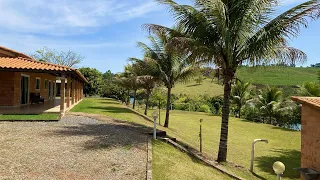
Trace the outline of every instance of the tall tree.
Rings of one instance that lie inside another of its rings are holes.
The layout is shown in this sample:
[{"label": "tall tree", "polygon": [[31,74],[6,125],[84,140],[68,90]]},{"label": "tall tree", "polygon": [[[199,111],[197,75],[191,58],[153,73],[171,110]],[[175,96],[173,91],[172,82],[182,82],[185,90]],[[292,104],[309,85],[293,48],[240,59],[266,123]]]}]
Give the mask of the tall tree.
[{"label": "tall tree", "polygon": [[70,50],[68,51],[58,51],[54,49],[46,48],[48,47],[43,47],[42,49],[36,50],[34,54],[31,54],[31,58],[32,57],[37,60],[40,61],[56,64],[65,66],[70,67],[74,67],[79,64],[80,64],[84,57],[77,53]]},{"label": "tall tree", "polygon": [[231,94],[231,98],[233,102],[237,106],[238,118],[241,118],[241,111],[242,107],[247,103],[245,102],[249,99],[250,93],[250,89],[251,83],[248,83],[243,81],[237,80],[232,88]]},{"label": "tall tree", "polygon": [[88,96],[97,95],[100,93],[101,87],[103,84],[103,77],[101,72],[94,68],[90,68],[89,67],[85,68],[80,68],[79,70],[88,81],[89,83],[84,85],[84,87],[83,91],[85,95],[90,95]]},{"label": "tall tree", "polygon": [[159,32],[154,34],[156,36],[150,36],[149,38],[151,42],[151,47],[141,42],[138,42],[138,46],[144,51],[145,55],[145,60],[146,66],[149,71],[154,77],[158,77],[163,82],[167,89],[167,94],[166,115],[164,127],[169,127],[169,119],[171,99],[171,91],[174,86],[176,82],[183,81],[188,81],[197,74],[198,66],[190,63],[190,56],[179,52],[169,46],[169,43],[174,36],[173,35]]},{"label": "tall tree", "polygon": [[183,51],[196,57],[197,60],[211,62],[220,67],[223,75],[224,93],[224,100],[222,112],[222,120],[219,149],[217,161],[222,162],[227,160],[228,129],[230,108],[230,101],[231,85],[238,67],[244,63],[257,64],[275,62],[273,61],[290,64],[306,60],[306,55],[299,50],[288,46],[288,37],[296,36],[299,34],[301,26],[306,27],[308,23],[308,18],[315,19],[319,18],[320,14],[320,0],[311,0],[296,6],[288,10],[277,16],[274,15],[278,4],[278,0],[194,0],[194,6],[186,5],[180,5],[171,0],[158,0],[158,2],[168,5],[175,18],[177,25],[183,27],[184,33],[176,32],[169,28],[152,24],[146,25],[147,29],[152,32],[159,32],[175,34],[174,44]]}]

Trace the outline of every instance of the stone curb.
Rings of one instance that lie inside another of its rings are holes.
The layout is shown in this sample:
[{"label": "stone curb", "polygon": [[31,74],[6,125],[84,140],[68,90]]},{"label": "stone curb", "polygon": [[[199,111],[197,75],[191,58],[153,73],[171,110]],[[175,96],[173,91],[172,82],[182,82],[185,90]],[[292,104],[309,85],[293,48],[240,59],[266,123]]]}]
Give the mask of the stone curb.
[{"label": "stone curb", "polygon": [[212,162],[197,154],[191,151],[190,151],[181,145],[175,142],[168,138],[163,138],[159,139],[162,140],[170,144],[176,148],[186,153],[187,153],[197,159],[201,161],[207,165],[211,167],[216,169],[224,174],[225,174],[230,177],[237,180],[244,180],[243,178],[239,177],[216,165],[218,163],[216,162]]},{"label": "stone curb", "polygon": [[147,159],[146,174],[146,180],[152,180],[152,140],[150,137],[148,140],[147,147],[147,151],[148,151],[147,155]]}]

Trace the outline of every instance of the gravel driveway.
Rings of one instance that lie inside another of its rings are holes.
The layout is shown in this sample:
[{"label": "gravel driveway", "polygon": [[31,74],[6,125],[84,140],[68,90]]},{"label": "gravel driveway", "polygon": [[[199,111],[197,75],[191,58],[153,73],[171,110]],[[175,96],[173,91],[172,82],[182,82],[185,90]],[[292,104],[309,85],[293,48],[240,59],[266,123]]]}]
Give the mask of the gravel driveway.
[{"label": "gravel driveway", "polygon": [[68,115],[58,122],[0,122],[0,179],[140,179],[144,179],[146,175],[147,149],[147,136],[140,132],[138,127],[114,120],[98,121],[90,118]]}]

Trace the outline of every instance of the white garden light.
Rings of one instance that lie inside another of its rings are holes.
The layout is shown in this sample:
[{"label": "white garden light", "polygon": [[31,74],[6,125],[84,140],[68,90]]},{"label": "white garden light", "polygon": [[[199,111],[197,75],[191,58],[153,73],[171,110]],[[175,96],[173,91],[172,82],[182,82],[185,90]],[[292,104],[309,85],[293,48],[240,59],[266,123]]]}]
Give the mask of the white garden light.
[{"label": "white garden light", "polygon": [[159,115],[157,111],[154,111],[152,114],[152,116],[154,120],[154,128],[153,137],[155,141],[156,138],[156,121]]},{"label": "white garden light", "polygon": [[277,179],[280,180],[281,176],[285,170],[285,166],[282,162],[278,161],[276,161],[273,165],[273,169],[274,171],[277,175]]}]

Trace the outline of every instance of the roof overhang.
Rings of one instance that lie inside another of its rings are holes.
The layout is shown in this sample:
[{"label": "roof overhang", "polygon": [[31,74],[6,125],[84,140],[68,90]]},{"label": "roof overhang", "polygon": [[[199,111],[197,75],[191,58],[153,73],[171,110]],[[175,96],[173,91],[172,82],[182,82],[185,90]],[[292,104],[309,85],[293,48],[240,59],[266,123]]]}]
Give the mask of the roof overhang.
[{"label": "roof overhang", "polygon": [[297,102],[303,105],[308,105],[316,109],[320,110],[320,97],[300,97],[295,96],[291,97],[292,100]]},{"label": "roof overhang", "polygon": [[23,72],[48,73],[53,74],[57,76],[61,76],[64,75],[77,77],[80,80],[86,83],[88,83],[87,79],[82,75],[80,71],[74,68],[48,63],[42,62],[37,61],[33,59],[20,57],[12,57],[14,58],[8,57],[0,57],[0,71],[4,71]]}]

